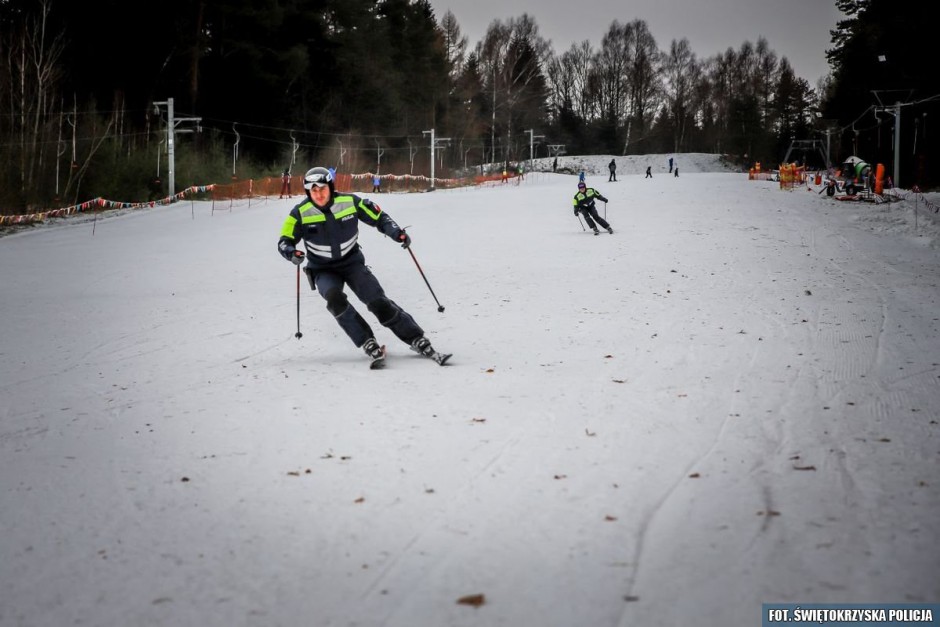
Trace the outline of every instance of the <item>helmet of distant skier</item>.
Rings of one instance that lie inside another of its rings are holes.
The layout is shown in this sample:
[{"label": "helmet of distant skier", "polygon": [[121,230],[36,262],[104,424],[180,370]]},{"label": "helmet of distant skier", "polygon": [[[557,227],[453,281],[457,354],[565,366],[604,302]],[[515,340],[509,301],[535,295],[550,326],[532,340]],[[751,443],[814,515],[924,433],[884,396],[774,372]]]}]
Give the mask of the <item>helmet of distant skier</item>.
[{"label": "helmet of distant skier", "polygon": [[304,176],[304,189],[308,191],[315,186],[318,187],[329,186],[331,194],[335,191],[333,174],[326,168],[320,166],[309,169]]}]

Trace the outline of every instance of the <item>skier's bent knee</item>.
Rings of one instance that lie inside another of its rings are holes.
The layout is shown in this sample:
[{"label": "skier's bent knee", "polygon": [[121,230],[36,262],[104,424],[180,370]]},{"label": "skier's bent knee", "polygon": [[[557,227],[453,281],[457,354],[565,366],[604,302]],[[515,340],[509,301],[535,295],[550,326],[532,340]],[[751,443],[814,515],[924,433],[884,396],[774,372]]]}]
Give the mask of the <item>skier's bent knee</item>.
[{"label": "skier's bent knee", "polygon": [[381,323],[385,324],[391,322],[397,315],[399,310],[387,297],[382,297],[371,301],[367,305],[368,309],[372,312]]},{"label": "skier's bent knee", "polygon": [[327,302],[327,308],[334,316],[338,317],[345,312],[349,305],[347,296],[340,288],[332,288],[324,295]]}]

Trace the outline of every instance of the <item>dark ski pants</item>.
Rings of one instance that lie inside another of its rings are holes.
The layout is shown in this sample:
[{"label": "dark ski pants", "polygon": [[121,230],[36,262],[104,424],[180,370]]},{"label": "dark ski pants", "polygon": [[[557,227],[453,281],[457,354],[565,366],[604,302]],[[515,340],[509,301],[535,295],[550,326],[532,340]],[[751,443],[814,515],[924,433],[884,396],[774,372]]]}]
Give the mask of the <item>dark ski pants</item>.
[{"label": "dark ski pants", "polygon": [[582,209],[581,212],[584,216],[585,220],[590,228],[593,230],[597,230],[597,226],[595,225],[595,221],[605,229],[609,229],[610,227],[609,223],[599,216],[596,207],[591,207],[588,209]]},{"label": "dark ski pants", "polygon": [[374,334],[370,326],[349,301],[343,289],[345,284],[356,296],[378,319],[379,323],[388,328],[400,339],[409,345],[416,339],[424,335],[423,331],[411,316],[386,296],[379,282],[366,265],[361,251],[356,251],[351,261],[326,269],[312,268],[316,288],[325,300],[327,308],[356,346],[360,347]]}]

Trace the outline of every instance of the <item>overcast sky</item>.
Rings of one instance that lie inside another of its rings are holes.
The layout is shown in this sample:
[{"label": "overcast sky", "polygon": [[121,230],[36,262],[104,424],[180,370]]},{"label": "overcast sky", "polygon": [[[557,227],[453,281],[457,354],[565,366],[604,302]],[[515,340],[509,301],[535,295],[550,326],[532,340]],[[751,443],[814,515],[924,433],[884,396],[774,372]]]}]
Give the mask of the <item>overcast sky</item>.
[{"label": "overcast sky", "polygon": [[576,3],[559,0],[430,0],[438,20],[449,10],[454,14],[471,48],[481,39],[488,25],[495,19],[504,21],[526,13],[535,18],[543,37],[550,40],[556,53],[567,51],[571,45],[587,39],[596,49],[614,19],[624,24],[639,18],[647,23],[661,50],[667,50],[672,40],[688,39],[693,50],[700,59],[710,57],[731,47],[737,50],[745,40],[755,42],[763,35],[779,57],[787,57],[796,74],[815,87],[817,80],[829,72],[824,51],[831,46],[829,32],[843,16],[836,8],[833,0],[791,0],[787,2],[774,2],[770,0],[714,0],[707,2],[636,0],[628,3],[617,0],[581,0]]}]

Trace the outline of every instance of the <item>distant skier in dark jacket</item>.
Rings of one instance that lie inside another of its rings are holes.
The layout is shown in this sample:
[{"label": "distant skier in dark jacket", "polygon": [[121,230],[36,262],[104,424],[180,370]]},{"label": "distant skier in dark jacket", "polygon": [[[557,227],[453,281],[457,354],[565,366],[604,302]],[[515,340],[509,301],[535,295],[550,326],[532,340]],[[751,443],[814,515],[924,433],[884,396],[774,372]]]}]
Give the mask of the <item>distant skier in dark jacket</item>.
[{"label": "distant skier in dark jacket", "polygon": [[[437,355],[422,329],[408,313],[387,297],[378,280],[367,266],[358,242],[360,223],[368,224],[408,249],[412,239],[396,222],[377,205],[356,195],[335,190],[333,174],[323,166],[307,170],[303,182],[306,198],[292,209],[284,222],[278,244],[278,251],[286,259],[298,266],[307,261],[305,270],[312,288],[318,290],[326,302],[326,307],[352,341],[374,360],[383,358],[384,351],[375,338],[371,327],[347,299],[343,286],[348,286],[376,317],[380,324],[388,328],[400,339],[421,355],[432,358]],[[295,248],[301,239],[307,254]]]},{"label": "distant skier in dark jacket", "polygon": [[613,230],[608,222],[599,216],[595,204],[595,199],[600,200],[606,203],[609,200],[593,188],[588,188],[585,183],[579,181],[578,190],[573,199],[574,212],[575,216],[583,213],[588,226],[592,229],[595,235],[599,235],[599,231],[595,222],[612,234]]},{"label": "distant skier in dark jacket", "polygon": [[617,182],[616,175],[616,164],[614,159],[612,159],[608,166],[610,174],[608,182]]}]

